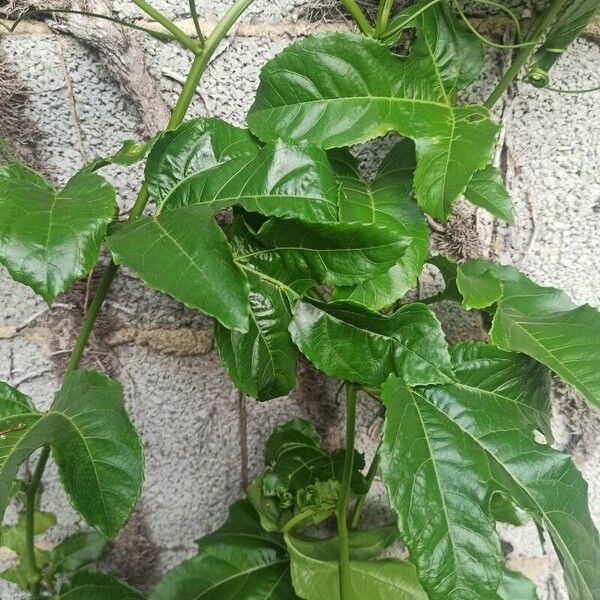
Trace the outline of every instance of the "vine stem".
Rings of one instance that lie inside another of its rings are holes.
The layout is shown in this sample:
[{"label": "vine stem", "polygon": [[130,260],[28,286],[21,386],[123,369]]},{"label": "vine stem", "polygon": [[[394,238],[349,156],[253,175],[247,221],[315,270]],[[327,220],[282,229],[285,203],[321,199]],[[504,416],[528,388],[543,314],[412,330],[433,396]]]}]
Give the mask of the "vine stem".
[{"label": "vine stem", "polygon": [[374,31],[366,16],[356,1],[357,0],[342,0],[343,4],[350,14],[363,34],[372,37],[374,33]]},{"label": "vine stem", "polygon": [[540,16],[529,38],[530,46],[522,48],[517,54],[511,65],[508,69],[484,104],[487,108],[491,109],[497,103],[532,55],[544,35],[548,29],[553,23],[567,2],[567,0],[553,0],[545,12]]},{"label": "vine stem", "polygon": [[374,456],[366,476],[367,487],[367,491],[359,497],[353,509],[350,521],[350,528],[355,529],[357,528],[365,506],[367,496],[371,488],[380,465],[380,456],[379,451],[381,442]]},{"label": "vine stem", "polygon": [[339,573],[340,595],[341,600],[350,599],[352,591],[350,577],[350,563],[347,516],[351,490],[351,484],[354,461],[354,451],[356,420],[356,410],[357,388],[351,384],[346,383],[346,443],[343,475],[336,514],[339,540]]},{"label": "vine stem", "polygon": [[388,27],[389,20],[394,1],[395,0],[380,0],[380,2],[377,14],[375,30],[375,35],[378,39],[385,33]]},{"label": "vine stem", "polygon": [[132,0],[133,3],[141,10],[150,16],[155,21],[161,25],[178,41],[185,47],[195,54],[199,54],[201,51],[201,45],[194,40],[172,22],[171,20],[156,9],[145,0]]},{"label": "vine stem", "polygon": [[[206,41],[201,52],[196,52],[189,72],[166,129],[173,129],[182,123],[202,77],[216,49],[240,16],[254,0],[237,0],[222,18]],[[65,374],[67,376],[78,368],[93,329],[109,290],[118,272],[119,267],[111,261],[98,287],[78,335]],[[39,578],[39,569],[36,562],[34,541],[35,533],[35,503],[43,475],[50,453],[50,447],[46,444],[40,454],[33,476],[27,487],[26,506],[26,544],[28,560],[31,570],[38,575],[37,581],[33,583],[31,591],[34,599],[39,597],[40,582]],[[143,183],[127,220],[133,221],[141,217],[149,199],[148,188]],[[138,5],[142,0],[132,0]],[[189,47],[179,39],[182,45]],[[198,46],[194,43],[196,50]]]}]

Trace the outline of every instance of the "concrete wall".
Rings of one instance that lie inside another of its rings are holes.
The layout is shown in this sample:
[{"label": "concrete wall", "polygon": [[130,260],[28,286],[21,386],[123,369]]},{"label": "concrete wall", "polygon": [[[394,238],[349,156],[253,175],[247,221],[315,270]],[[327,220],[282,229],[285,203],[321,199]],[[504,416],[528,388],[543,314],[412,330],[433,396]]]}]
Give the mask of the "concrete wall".
[{"label": "concrete wall", "polygon": [[[334,446],[340,444],[342,407],[334,401],[336,385],[301,364],[299,385],[289,398],[261,405],[242,396],[229,382],[212,344],[211,322],[164,296],[146,289],[129,273],[121,271],[97,328],[85,363],[110,372],[124,384],[130,411],[146,446],[146,479],[141,506],[111,550],[106,563],[133,582],[147,588],[163,571],[194,552],[193,540],[222,523],[229,502],[241,496],[246,483],[261,467],[264,440],[274,425],[295,414],[317,419],[321,431]],[[600,124],[599,95],[562,96],[519,85],[497,113],[503,124],[502,147],[503,164],[516,206],[516,225],[507,228],[478,213],[476,227],[482,239],[482,253],[516,265],[541,283],[563,287],[577,301],[600,306],[600,275],[597,268],[600,251]],[[0,47],[31,91],[27,114],[41,132],[34,153],[45,172],[59,184],[90,158],[115,150],[123,138],[138,138],[140,120],[134,105],[108,76],[94,53],[71,38],[41,28],[37,32],[0,36]],[[59,385],[66,354],[82,319],[86,284],[80,284],[49,312],[27,287],[14,283],[0,268],[0,377],[32,396],[40,406],[47,406]],[[241,125],[252,98],[261,65],[291,41],[286,32],[313,28],[301,19],[302,0],[257,0],[246,22],[208,69],[201,96],[196,98],[189,115],[215,115]],[[600,413],[585,406],[570,390],[558,385],[554,407],[558,445],[569,450],[589,481],[592,510],[600,525]],[[510,565],[535,579],[543,599],[566,599],[554,556],[542,554],[534,528],[501,528]],[[167,102],[172,105],[180,86],[171,74],[184,75],[190,59],[175,46],[144,40],[147,62]],[[600,50],[594,42],[582,38],[567,54],[556,72],[556,82],[573,88],[597,85]],[[51,468],[47,477],[43,506],[58,513],[60,523],[44,540],[49,544],[82,525],[63,497]],[[377,405],[363,398],[360,408],[360,444],[370,455],[379,419]],[[106,170],[119,191],[121,207],[130,206],[141,170]],[[452,307],[445,307],[449,336],[455,340],[479,329],[478,320]],[[162,0],[156,4],[172,17],[187,17],[183,2]],[[200,14],[209,17],[222,13],[228,3],[223,0],[204,0]],[[383,513],[384,496],[378,488],[368,514],[373,518]],[[123,17],[140,17],[128,1],[116,0],[115,7]],[[483,87],[490,87],[502,65],[492,57]],[[10,600],[21,598],[11,587],[0,583],[0,598]],[[420,290],[436,285],[433,277],[425,277]],[[484,92],[479,88],[470,95],[476,98]],[[9,554],[0,554],[10,564]]]}]

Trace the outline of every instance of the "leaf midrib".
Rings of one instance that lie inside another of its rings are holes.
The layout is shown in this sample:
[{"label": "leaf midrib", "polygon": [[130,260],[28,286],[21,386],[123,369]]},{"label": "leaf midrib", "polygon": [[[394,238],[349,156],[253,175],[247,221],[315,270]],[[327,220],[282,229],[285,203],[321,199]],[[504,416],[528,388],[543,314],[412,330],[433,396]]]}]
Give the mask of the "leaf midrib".
[{"label": "leaf midrib", "polygon": [[568,553],[572,565],[574,565],[580,577],[580,581],[584,582],[588,591],[590,591],[586,581],[581,572],[577,563],[570,552],[569,547],[558,533],[546,513],[536,500],[531,495],[528,490],[518,478],[509,471],[495,454],[478,438],[474,437],[470,432],[463,428],[459,422],[453,419],[438,407],[426,397],[420,394],[416,394],[430,406],[443,416],[446,420],[458,427],[462,434],[478,446],[487,455],[491,457],[500,468],[526,495],[537,508],[547,526],[555,533],[556,537],[561,543],[562,549]]}]

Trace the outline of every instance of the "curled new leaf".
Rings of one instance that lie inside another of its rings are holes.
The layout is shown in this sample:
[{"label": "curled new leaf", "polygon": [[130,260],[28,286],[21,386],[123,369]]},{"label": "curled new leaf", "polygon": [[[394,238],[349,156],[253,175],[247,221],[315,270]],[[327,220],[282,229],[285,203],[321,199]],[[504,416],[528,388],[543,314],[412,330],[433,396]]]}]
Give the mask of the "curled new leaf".
[{"label": "curled new leaf", "polygon": [[[275,428],[266,444],[266,457],[267,469],[253,482],[248,491],[248,497],[260,515],[263,528],[272,531],[280,531],[293,517],[295,522],[309,521],[317,523],[331,516],[335,511],[339,495],[339,489],[343,471],[345,451],[341,450],[331,453],[322,448],[320,438],[311,423],[302,419],[294,419]],[[351,484],[352,491],[357,495],[365,493],[369,489],[361,472],[364,467],[364,456],[355,451]]]},{"label": "curled new leaf", "polygon": [[5,265],[14,279],[29,286],[49,304],[61,293],[66,291],[73,282],[85,276],[97,261],[102,240],[115,212],[115,192],[111,185],[101,176],[83,171],[71,178],[63,189],[58,191],[41,175],[20,164],[11,164],[0,168],[0,263]]},{"label": "curled new leaf", "polygon": [[397,235],[410,238],[410,243],[396,264],[386,272],[355,286],[336,288],[333,298],[351,300],[375,310],[379,310],[392,304],[406,294],[415,284],[420,274],[429,249],[429,231],[424,217],[412,197],[413,175],[416,162],[413,141],[405,139],[395,145],[382,161],[377,175],[372,182],[366,182],[359,172],[356,161],[348,151],[331,151],[330,158],[336,175],[341,184],[339,206],[341,220],[347,222],[374,223],[396,231]]}]

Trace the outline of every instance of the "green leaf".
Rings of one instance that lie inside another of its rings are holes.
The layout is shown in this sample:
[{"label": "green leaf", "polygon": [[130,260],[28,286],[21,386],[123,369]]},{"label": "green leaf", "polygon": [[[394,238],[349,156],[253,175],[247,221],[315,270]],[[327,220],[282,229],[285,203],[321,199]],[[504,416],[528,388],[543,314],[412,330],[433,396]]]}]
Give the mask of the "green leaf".
[{"label": "green leaf", "polygon": [[[524,357],[490,349],[483,343],[470,343],[451,349],[457,383],[412,389],[393,376],[382,388],[382,398],[386,407],[386,419],[381,454],[381,473],[398,519],[400,533],[419,572],[420,578],[431,600],[497,600],[497,590],[503,575],[503,559],[490,502],[493,493],[501,492],[512,499],[547,529],[562,560],[566,579],[573,598],[593,600],[600,585],[600,576],[596,566],[600,558],[600,540],[587,506],[587,486],[569,457],[533,439],[532,409],[538,401],[532,395],[537,391],[537,381],[523,364]],[[502,353],[502,359],[494,359],[493,353]]]},{"label": "green leaf", "polygon": [[306,265],[303,261],[290,259],[288,251],[279,251],[262,243],[258,238],[254,229],[247,223],[248,215],[243,216],[237,216],[231,225],[229,241],[237,264],[245,271],[248,276],[254,275],[259,278],[262,284],[276,287],[285,293],[286,297],[291,300],[317,285],[311,273],[306,269]]},{"label": "green leaf", "polygon": [[306,140],[325,149],[347,146],[381,136],[391,130],[415,140],[418,160],[415,175],[415,192],[418,203],[435,218],[446,219],[453,202],[465,189],[474,172],[489,164],[498,128],[490,119],[488,110],[480,106],[454,107],[454,97],[446,89],[448,82],[440,73],[436,59],[426,41],[418,39],[407,59],[394,55],[382,44],[366,37],[347,33],[306,38],[288,47],[263,68],[256,101],[251,108],[247,120],[251,131],[264,141],[278,138]]},{"label": "green leaf", "polygon": [[68,375],[49,412],[43,413],[24,408],[16,413],[10,398],[0,396],[0,429],[3,433],[0,439],[0,514],[3,514],[9,500],[12,483],[20,465],[38,448],[47,444],[51,445],[62,483],[73,506],[89,524],[108,537],[114,536],[129,517],[138,499],[143,479],[143,455],[140,439],[125,410],[122,389],[118,383],[95,371],[77,371]]},{"label": "green leaf", "polygon": [[291,315],[287,300],[281,288],[264,281],[252,272],[248,272],[250,313],[249,329],[246,333],[228,329],[217,323],[214,332],[216,344],[220,355],[235,385],[248,395],[262,401],[286,395],[294,387],[296,380],[296,350],[292,342],[288,331]]},{"label": "green leaf", "polygon": [[508,570],[505,570],[498,591],[498,597],[502,600],[538,600],[538,596],[535,584],[525,576],[520,573]]},{"label": "green leaf", "polygon": [[329,375],[371,387],[380,387],[390,373],[395,373],[409,385],[420,385],[446,382],[452,379],[452,370],[446,342],[439,322],[433,313],[424,305],[416,303],[404,306],[390,316],[384,316],[349,302],[336,302],[325,304],[312,301],[302,301],[295,304],[290,331],[294,342],[305,356],[320,370]]},{"label": "green leaf", "polygon": [[[334,547],[331,542],[316,541],[296,538],[289,535],[285,537],[290,556],[292,580],[296,592],[306,600],[340,600],[339,577],[339,564],[337,558],[337,553],[331,556]],[[363,600],[367,598],[375,600],[427,600],[427,596],[419,583],[414,566],[409,563],[395,559],[387,559],[376,561],[350,560],[350,569],[351,595],[343,600]],[[362,532],[350,532],[350,546],[355,545],[351,539]]]},{"label": "green leaf", "polygon": [[465,265],[460,265],[457,270],[456,277],[456,286],[463,298],[462,304],[465,309],[480,309],[488,307],[501,298],[503,294],[503,288],[502,283],[492,270],[474,270],[469,266],[473,263],[465,263]]},{"label": "green leaf", "polygon": [[50,560],[54,572],[60,573],[73,572],[101,558],[107,543],[107,541],[105,537],[96,532],[84,532],[71,535],[63,539],[58,545],[53,548]]},{"label": "green leaf", "polygon": [[510,224],[513,223],[512,206],[512,202],[509,194],[505,186],[502,174],[492,164],[474,173],[465,191],[465,196],[470,202],[487,210],[488,212]]},{"label": "green leaf", "polygon": [[191,190],[194,180],[202,178],[205,173],[231,161],[247,158],[252,158],[258,153],[258,147],[247,130],[236,127],[218,119],[210,118],[189,120],[173,130],[169,130],[160,135],[151,152],[146,163],[145,178],[150,195],[155,198],[160,208],[168,203],[172,207],[190,204]]},{"label": "green leaf", "polygon": [[580,392],[588,402],[600,407],[600,370],[597,365],[600,354],[600,313],[589,305],[576,306],[563,292],[554,288],[539,286],[514,268],[485,261],[470,261],[460,266],[460,271],[468,275],[475,284],[477,276],[488,280],[493,273],[502,284],[503,294],[498,300],[490,333],[493,343],[502,348],[527,354],[551,369]]},{"label": "green leaf", "polygon": [[96,174],[81,172],[72,177],[61,191],[55,191],[50,182],[41,175],[20,164],[11,164],[0,168],[0,261],[6,266],[14,280],[27,284],[50,305],[58,294],[66,291],[73,282],[85,276],[97,261],[101,242],[115,213],[115,191],[104,178]]},{"label": "green leaf", "polygon": [[346,222],[374,223],[386,227],[411,240],[403,255],[389,271],[352,287],[335,288],[334,298],[351,300],[375,310],[379,310],[392,304],[405,295],[415,284],[422,270],[429,248],[429,230],[424,217],[412,198],[413,176],[415,164],[414,144],[409,139],[404,139],[393,147],[381,163],[378,174],[372,183],[366,182],[359,172],[354,158],[346,151],[332,151],[329,156],[341,186],[339,203],[340,219]]},{"label": "green leaf", "polygon": [[204,206],[191,206],[163,213],[157,217],[144,217],[116,229],[106,240],[117,264],[124,264],[135,272],[150,286],[168,294],[191,308],[198,309],[214,317],[227,327],[244,331],[248,331],[248,283],[244,272],[235,264],[225,236],[214,220],[210,210]]},{"label": "green leaf", "polygon": [[337,188],[324,151],[305,144],[279,140],[260,147],[246,130],[239,129],[217,119],[198,119],[184,124],[175,130],[166,132],[156,145],[147,163],[146,178],[151,194],[158,199],[159,209],[170,209],[193,204],[207,204],[214,213],[234,205],[267,215],[298,218],[314,222],[337,222]]},{"label": "green leaf", "polygon": [[[411,51],[421,53],[428,58],[431,64],[431,70],[435,70],[445,89],[450,96],[455,97],[457,92],[465,88],[477,80],[484,66],[485,58],[484,47],[482,41],[466,28],[463,22],[458,19],[448,3],[442,2],[428,8],[408,25],[416,29],[417,42]],[[411,9],[416,10],[426,7],[430,0],[422,0],[414,5]]]},{"label": "green leaf", "polygon": [[496,521],[510,524],[516,526],[521,526],[532,520],[531,519],[531,515],[521,509],[507,496],[501,493],[495,493],[491,499],[491,508],[493,516]]},{"label": "green leaf", "polygon": [[144,596],[138,591],[108,574],[100,572],[82,571],[77,571],[69,583],[65,583],[56,597],[56,600],[144,600]]},{"label": "green leaf", "polygon": [[267,465],[272,464],[276,461],[280,454],[291,447],[295,447],[299,445],[311,445],[317,447],[321,445],[321,439],[314,426],[310,421],[300,418],[294,418],[276,427],[268,438],[265,448],[265,462]]},{"label": "green leaf", "polygon": [[293,600],[297,598],[292,587],[289,572],[289,561],[283,541],[279,535],[268,533],[262,529],[256,512],[246,500],[231,505],[228,519],[223,527],[198,541],[198,555],[184,562],[167,573],[150,596],[150,600],[223,600],[227,598],[242,597],[246,600]]},{"label": "green leaf", "polygon": [[268,263],[277,262],[276,268],[280,271],[291,273],[296,279],[296,274],[301,273],[304,280],[312,280],[314,284],[349,285],[363,281],[386,271],[398,261],[411,241],[409,237],[399,235],[393,230],[372,224],[320,223],[307,223],[291,219],[270,219],[259,231],[256,237],[264,248],[236,255],[238,262],[252,261],[257,259]]},{"label": "green leaf", "polygon": [[150,139],[142,142],[135,140],[125,140],[119,150],[109,157],[98,157],[85,167],[85,171],[93,172],[109,165],[130,166],[144,159],[154,144],[159,135],[156,135]]}]

